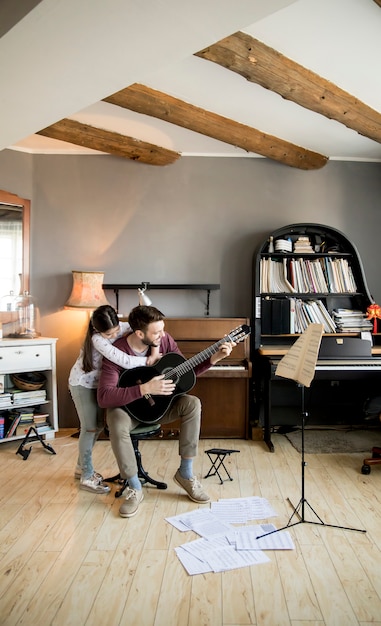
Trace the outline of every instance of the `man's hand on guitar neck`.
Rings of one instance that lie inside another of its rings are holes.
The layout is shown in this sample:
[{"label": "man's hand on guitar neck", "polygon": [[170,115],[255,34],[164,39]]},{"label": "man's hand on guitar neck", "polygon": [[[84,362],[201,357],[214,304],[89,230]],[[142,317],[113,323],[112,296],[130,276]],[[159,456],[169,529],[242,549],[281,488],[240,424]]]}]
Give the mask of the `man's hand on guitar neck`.
[{"label": "man's hand on guitar neck", "polygon": [[140,384],[140,390],[143,397],[147,396],[156,395],[170,395],[174,392],[176,387],[175,383],[171,380],[164,380],[164,374],[154,377],[144,384]]},{"label": "man's hand on guitar neck", "polygon": [[214,365],[221,360],[227,357],[231,354],[233,348],[237,345],[234,341],[233,341],[222,343],[218,351],[213,355],[212,356],[210,360],[211,361],[211,365]]}]

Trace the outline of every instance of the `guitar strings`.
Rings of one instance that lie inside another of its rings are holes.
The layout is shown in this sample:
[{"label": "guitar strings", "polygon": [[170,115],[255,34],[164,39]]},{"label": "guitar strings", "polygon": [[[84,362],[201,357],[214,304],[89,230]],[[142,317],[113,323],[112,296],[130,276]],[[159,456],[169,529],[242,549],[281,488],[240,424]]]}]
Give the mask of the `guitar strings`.
[{"label": "guitar strings", "polygon": [[[164,374],[164,380],[172,379],[174,376],[177,377],[183,375],[193,368],[194,365],[198,365],[217,352],[220,346],[227,341],[238,343],[251,332],[249,327],[239,327],[227,335],[211,346],[184,362],[173,368]],[[237,334],[235,334],[237,330],[241,331]]]}]

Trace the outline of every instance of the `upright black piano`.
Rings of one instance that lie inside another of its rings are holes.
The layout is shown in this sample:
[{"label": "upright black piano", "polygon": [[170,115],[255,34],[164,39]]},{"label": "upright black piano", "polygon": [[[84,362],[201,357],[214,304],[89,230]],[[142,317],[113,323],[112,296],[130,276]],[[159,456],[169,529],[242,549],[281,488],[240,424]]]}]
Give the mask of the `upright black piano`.
[{"label": "upright black piano", "polygon": [[[368,319],[367,308],[375,303],[368,289],[360,257],[354,245],[339,230],[319,224],[293,224],[272,232],[254,256],[253,281],[252,359],[255,414],[259,426],[263,427],[265,440],[270,450],[275,451],[270,437],[273,427],[280,424],[299,425],[301,416],[300,389],[296,382],[276,376],[277,365],[310,322],[324,323],[324,331],[314,377],[310,387],[305,389],[304,402],[310,423],[349,424],[362,419],[364,404],[367,398],[378,393],[381,380],[381,347],[378,343],[378,320]],[[327,317],[322,320],[319,315]]]}]

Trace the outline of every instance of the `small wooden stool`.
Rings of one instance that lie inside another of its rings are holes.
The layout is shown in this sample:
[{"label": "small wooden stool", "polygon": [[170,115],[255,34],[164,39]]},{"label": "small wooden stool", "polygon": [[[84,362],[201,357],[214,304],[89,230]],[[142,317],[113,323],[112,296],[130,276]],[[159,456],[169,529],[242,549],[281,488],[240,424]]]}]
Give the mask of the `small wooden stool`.
[{"label": "small wooden stool", "polygon": [[[232,481],[233,479],[230,475],[224,463],[225,457],[233,453],[237,453],[241,451],[235,450],[214,448],[205,451],[209,458],[212,464],[211,468],[207,474],[204,478],[207,478],[211,476],[218,475],[221,485],[224,481],[219,473],[219,469],[222,465],[228,477],[224,480],[228,480]],[[212,459],[211,455],[215,455],[215,459]]]}]

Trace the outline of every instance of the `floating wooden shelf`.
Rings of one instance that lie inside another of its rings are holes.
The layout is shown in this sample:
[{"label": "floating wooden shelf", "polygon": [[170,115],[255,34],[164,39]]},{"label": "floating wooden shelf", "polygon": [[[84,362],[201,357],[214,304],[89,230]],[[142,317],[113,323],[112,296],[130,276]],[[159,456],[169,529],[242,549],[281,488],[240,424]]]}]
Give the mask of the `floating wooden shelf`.
[{"label": "floating wooden shelf", "polygon": [[135,289],[156,290],[203,290],[207,292],[207,301],[204,315],[209,316],[210,300],[210,292],[214,290],[220,290],[220,284],[153,284],[144,281],[138,284],[103,284],[103,290],[113,290],[116,296],[116,308],[119,309],[119,290],[131,290]]}]

